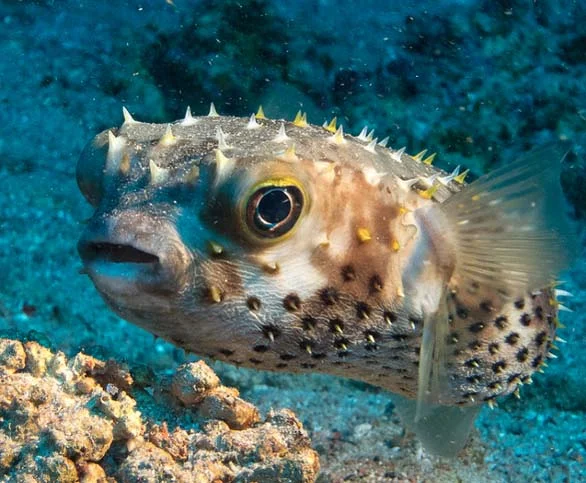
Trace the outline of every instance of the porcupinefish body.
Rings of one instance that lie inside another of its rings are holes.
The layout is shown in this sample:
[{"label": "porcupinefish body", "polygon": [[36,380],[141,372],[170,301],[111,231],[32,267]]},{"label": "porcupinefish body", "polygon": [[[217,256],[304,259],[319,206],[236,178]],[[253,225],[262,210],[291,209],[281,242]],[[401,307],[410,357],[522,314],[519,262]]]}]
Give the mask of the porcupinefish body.
[{"label": "porcupinefish body", "polygon": [[558,310],[553,281],[570,260],[572,237],[565,218],[559,181],[560,148],[546,148],[465,186],[456,171],[450,175],[429,165],[431,160],[386,148],[364,130],[357,138],[343,133],[342,128],[311,126],[301,114],[293,122],[218,116],[213,108],[208,116],[186,118],[168,125],[137,122],[126,112],[123,126],[98,134],[83,151],[76,175],[81,191],[96,210],[77,246],[86,271],[105,300],[118,315],[189,351],[235,364],[274,371],[327,373],[372,383],[396,394],[403,416],[433,453],[455,454],[464,442],[480,404],[517,390],[542,366],[554,340]]}]

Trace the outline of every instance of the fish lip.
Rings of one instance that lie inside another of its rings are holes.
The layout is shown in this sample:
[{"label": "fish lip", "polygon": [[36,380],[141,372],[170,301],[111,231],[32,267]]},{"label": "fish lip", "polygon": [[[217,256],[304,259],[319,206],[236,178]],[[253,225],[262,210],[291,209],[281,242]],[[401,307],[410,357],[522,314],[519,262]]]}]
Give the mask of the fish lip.
[{"label": "fish lip", "polygon": [[99,292],[112,298],[133,305],[153,302],[157,300],[159,304],[175,296],[181,288],[190,283],[191,253],[181,239],[172,220],[133,208],[107,212],[97,212],[89,221],[77,244],[77,249],[83,265],[83,273],[87,274]]},{"label": "fish lip", "polygon": [[137,296],[146,293],[164,295],[174,290],[172,267],[168,266],[163,248],[157,252],[129,237],[102,237],[82,236],[77,245],[77,249],[83,264],[84,272],[88,275],[99,290],[115,298],[122,296],[125,298]]}]

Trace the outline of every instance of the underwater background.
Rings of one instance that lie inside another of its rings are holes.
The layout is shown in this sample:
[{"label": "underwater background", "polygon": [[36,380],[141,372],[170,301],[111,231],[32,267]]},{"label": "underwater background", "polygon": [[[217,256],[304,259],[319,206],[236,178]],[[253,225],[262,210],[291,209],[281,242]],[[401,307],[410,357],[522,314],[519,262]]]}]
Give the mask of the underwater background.
[{"label": "underwater background", "polygon": [[[165,375],[194,357],[111,314],[87,278],[78,273],[77,239],[92,210],[79,193],[75,181],[75,164],[84,145],[98,132],[121,123],[123,105],[139,120],[164,123],[182,117],[188,104],[196,115],[206,114],[212,100],[221,114],[248,116],[262,104],[267,117],[292,119],[300,108],[318,126],[336,115],[346,131],[355,134],[366,124],[397,149],[405,145],[410,154],[426,149],[438,153],[435,164],[449,172],[459,164],[471,170],[470,180],[513,159],[532,148],[561,139],[570,141],[571,150],[563,166],[562,183],[581,241],[581,255],[561,278],[573,298],[563,301],[574,311],[561,314],[563,344],[543,374],[537,374],[532,385],[524,387],[520,399],[506,397],[495,410],[483,409],[469,447],[458,460],[437,462],[420,452],[414,439],[404,434],[388,394],[376,387],[320,375],[308,376],[263,373],[209,362],[225,384],[239,388],[241,396],[266,413],[270,408],[290,407],[306,428],[322,463],[319,481],[586,481],[586,266],[584,248],[586,196],[586,1],[459,0],[396,2],[330,0],[283,2],[264,0],[224,1],[152,0],[124,2],[2,0],[0,12],[0,337],[35,341],[71,356],[80,351],[102,358],[127,362],[130,368]],[[163,420],[165,408],[138,408]],[[0,417],[0,426],[11,423]]]}]

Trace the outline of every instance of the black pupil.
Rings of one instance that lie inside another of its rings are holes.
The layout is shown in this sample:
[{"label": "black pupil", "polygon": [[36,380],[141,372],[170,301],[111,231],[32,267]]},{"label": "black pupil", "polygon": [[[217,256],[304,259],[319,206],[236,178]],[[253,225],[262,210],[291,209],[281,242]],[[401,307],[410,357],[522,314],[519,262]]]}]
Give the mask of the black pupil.
[{"label": "black pupil", "polygon": [[270,226],[278,224],[286,219],[291,212],[292,206],[292,202],[290,196],[285,189],[279,188],[274,188],[267,191],[259,200],[256,211],[257,211],[258,221],[263,225],[268,225]]}]

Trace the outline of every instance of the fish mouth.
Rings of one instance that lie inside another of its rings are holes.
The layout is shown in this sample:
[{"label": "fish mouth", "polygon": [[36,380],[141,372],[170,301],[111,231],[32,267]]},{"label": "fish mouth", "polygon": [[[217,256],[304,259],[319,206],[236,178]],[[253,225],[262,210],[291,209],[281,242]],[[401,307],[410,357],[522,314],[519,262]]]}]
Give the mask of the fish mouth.
[{"label": "fish mouth", "polygon": [[123,306],[131,306],[139,308],[163,306],[175,297],[179,290],[188,283],[192,258],[191,253],[182,241],[173,223],[166,219],[136,210],[125,210],[115,214],[107,213],[94,216],[87,225],[77,244],[77,249],[83,265],[82,273],[87,274],[97,289],[104,297]]},{"label": "fish mouth", "polygon": [[78,244],[78,251],[83,264],[83,270],[91,279],[98,290],[104,294],[117,299],[131,299],[146,293],[153,295],[163,295],[172,290],[172,275],[166,263],[164,253],[157,253],[150,247],[144,247],[129,240],[103,239],[82,238]]},{"label": "fish mouth", "polygon": [[117,264],[121,263],[142,264],[156,264],[160,263],[160,257],[150,252],[129,244],[108,242],[109,241],[99,242],[81,242],[78,248],[81,257],[84,262],[87,260],[93,262],[99,261]]}]

